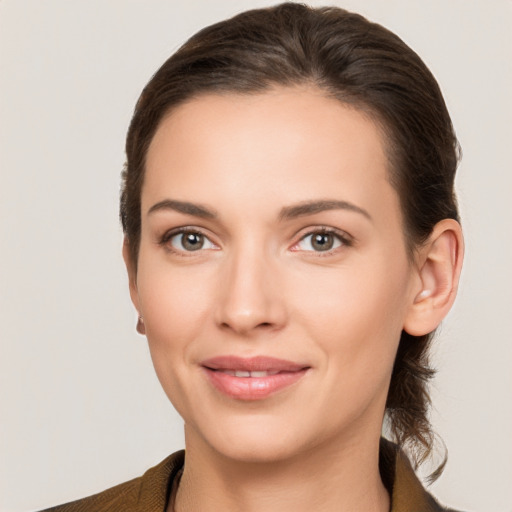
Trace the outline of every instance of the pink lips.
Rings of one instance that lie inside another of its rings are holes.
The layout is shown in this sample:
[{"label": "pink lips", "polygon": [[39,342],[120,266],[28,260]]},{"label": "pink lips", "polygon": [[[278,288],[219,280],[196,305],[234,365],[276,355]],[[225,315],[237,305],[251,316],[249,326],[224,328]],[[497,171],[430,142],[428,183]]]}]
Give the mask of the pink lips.
[{"label": "pink lips", "polygon": [[261,356],[249,358],[243,358],[235,356],[220,356],[203,361],[201,365],[213,386],[222,393],[236,399],[243,400],[258,400],[263,399],[295,383],[305,375],[309,367],[288,361],[274,358]]}]

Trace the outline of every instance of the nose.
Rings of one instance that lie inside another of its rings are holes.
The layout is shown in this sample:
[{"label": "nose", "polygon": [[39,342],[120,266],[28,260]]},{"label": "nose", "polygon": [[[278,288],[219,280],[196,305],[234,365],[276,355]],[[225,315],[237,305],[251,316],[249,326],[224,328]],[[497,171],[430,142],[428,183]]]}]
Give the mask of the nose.
[{"label": "nose", "polygon": [[220,328],[231,331],[240,335],[249,336],[264,332],[273,332],[279,330],[286,324],[287,316],[285,298],[279,286],[280,279],[278,265],[273,262],[261,252],[248,250],[231,256],[225,263],[221,276],[216,314],[216,321]]}]

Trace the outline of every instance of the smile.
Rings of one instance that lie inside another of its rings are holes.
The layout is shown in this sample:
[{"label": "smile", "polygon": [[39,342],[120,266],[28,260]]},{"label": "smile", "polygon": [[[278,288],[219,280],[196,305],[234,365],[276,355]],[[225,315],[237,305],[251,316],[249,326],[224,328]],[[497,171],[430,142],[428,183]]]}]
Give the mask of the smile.
[{"label": "smile", "polygon": [[235,356],[222,356],[204,361],[201,364],[209,382],[218,391],[227,396],[235,399],[251,401],[264,399],[296,383],[306,374],[310,367],[284,360],[267,357],[242,358]]},{"label": "smile", "polygon": [[279,371],[256,371],[234,370],[216,370],[229,375],[241,378],[257,378],[266,377],[270,375],[276,375]]}]

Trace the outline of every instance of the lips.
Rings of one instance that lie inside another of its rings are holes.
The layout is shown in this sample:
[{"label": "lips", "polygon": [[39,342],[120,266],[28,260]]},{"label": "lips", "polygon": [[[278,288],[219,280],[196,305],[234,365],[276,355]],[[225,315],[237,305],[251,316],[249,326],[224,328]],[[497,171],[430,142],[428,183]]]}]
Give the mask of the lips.
[{"label": "lips", "polygon": [[249,358],[243,358],[235,356],[221,356],[203,361],[201,365],[209,381],[218,391],[232,398],[240,400],[260,400],[268,397],[298,382],[307,372],[309,367],[304,365],[280,359],[260,356]]},{"label": "lips", "polygon": [[278,371],[256,371],[234,370],[224,370],[216,370],[221,371],[226,374],[237,377],[245,377],[258,378],[265,377],[279,373]]}]

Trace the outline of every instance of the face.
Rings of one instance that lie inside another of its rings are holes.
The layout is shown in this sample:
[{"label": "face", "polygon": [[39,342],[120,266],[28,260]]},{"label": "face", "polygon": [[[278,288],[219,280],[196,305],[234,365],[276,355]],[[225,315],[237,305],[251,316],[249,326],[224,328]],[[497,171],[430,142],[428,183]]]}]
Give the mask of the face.
[{"label": "face", "polygon": [[162,121],[150,145],[141,200],[142,230],[137,272],[131,272],[131,291],[135,306],[142,315],[156,372],[165,391],[184,420],[188,444],[238,460],[283,460],[322,446],[332,448],[379,435],[392,367],[404,321],[419,279],[407,258],[398,196],[389,182],[384,143],[376,125],[361,113],[325,96],[315,89],[277,89],[256,95],[205,95],[180,106]]}]

